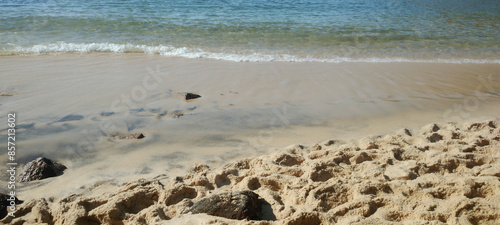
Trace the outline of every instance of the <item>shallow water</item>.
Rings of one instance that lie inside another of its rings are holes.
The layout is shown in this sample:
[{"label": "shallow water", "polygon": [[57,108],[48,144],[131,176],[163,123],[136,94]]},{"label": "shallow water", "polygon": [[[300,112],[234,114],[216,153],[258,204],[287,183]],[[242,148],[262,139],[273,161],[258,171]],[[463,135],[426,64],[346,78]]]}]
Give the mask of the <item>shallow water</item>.
[{"label": "shallow water", "polygon": [[469,62],[500,62],[500,27],[500,2],[493,0],[426,0],[422,1],[384,0],[342,0],[338,1],[304,0],[300,1],[284,0],[266,1],[262,0],[248,1],[231,0],[219,1],[180,0],[162,1],[122,1],[114,0],[77,2],[68,0],[37,1],[0,1],[0,54],[31,54],[65,52],[110,52],[129,53],[133,52],[179,56],[191,58],[211,58],[238,61],[321,61],[332,62],[355,61],[383,62],[392,61]]}]

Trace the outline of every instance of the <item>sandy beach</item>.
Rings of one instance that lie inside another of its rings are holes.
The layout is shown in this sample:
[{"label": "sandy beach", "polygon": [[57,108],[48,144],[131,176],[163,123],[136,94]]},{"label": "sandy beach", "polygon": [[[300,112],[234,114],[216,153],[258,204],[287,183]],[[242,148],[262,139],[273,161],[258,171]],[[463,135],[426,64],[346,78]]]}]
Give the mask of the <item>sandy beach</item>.
[{"label": "sandy beach", "polygon": [[[17,141],[16,162],[21,166],[38,157],[47,157],[68,167],[63,175],[43,180],[17,184],[17,197],[25,202],[17,207],[16,218],[6,217],[2,223],[89,224],[307,224],[496,224],[500,222],[500,161],[500,117],[500,64],[446,63],[397,63],[232,62],[206,59],[192,59],[140,54],[91,53],[0,57],[0,118],[6,118],[11,111],[17,114]],[[247,190],[257,193],[264,204],[260,221],[240,221],[189,212],[190,204],[217,193]],[[144,134],[145,138],[138,140],[120,140],[117,135],[137,132]],[[1,144],[6,146],[7,122],[0,124]],[[1,173],[0,191],[7,192],[8,173]],[[201,98],[185,101],[182,95],[187,92],[199,94]],[[0,159],[5,172],[8,158],[5,153]]]}]

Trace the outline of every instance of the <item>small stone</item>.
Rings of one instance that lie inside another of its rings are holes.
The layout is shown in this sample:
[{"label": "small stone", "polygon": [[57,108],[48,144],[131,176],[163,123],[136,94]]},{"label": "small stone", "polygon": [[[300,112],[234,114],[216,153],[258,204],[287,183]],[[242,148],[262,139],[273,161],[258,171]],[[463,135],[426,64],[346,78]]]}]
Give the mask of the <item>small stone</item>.
[{"label": "small stone", "polygon": [[184,98],[186,101],[199,98],[202,96],[197,94],[191,93],[187,92],[189,93],[184,93]]},{"label": "small stone", "polygon": [[423,133],[431,133],[436,132],[440,130],[440,127],[436,124],[429,124],[425,126],[421,129],[425,132]]},{"label": "small stone", "polygon": [[253,220],[257,220],[261,219],[262,215],[261,209],[262,209],[261,203],[258,201],[259,195],[251,191],[244,191],[240,192],[227,192],[213,195],[202,199],[194,204],[190,210],[193,214],[204,213],[214,216],[222,217],[230,219],[234,219],[241,220],[246,219]]},{"label": "small stone", "polygon": [[[395,136],[399,136],[405,138],[407,137],[411,137],[412,135],[411,131],[409,129],[405,128],[403,129],[401,129],[395,132]],[[394,135],[390,135],[388,136],[392,136]]]},{"label": "small stone", "polygon": [[46,158],[40,157],[28,163],[23,167],[19,175],[20,182],[26,182],[36,180],[41,180],[46,178],[53,177],[61,175],[66,168],[67,167],[63,165]]},{"label": "small stone", "polygon": [[498,127],[498,123],[495,121],[489,121],[488,123],[488,127],[489,126],[494,129]]}]

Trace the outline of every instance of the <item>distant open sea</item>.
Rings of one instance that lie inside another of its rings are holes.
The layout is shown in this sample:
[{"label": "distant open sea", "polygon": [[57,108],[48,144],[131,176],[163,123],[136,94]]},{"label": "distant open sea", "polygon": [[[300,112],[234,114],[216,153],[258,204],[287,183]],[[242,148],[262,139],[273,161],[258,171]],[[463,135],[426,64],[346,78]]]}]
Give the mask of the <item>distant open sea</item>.
[{"label": "distant open sea", "polygon": [[99,52],[156,54],[192,58],[206,58],[236,61],[262,61],[381,62],[408,61],[412,62],[487,63],[500,63],[500,0],[146,0],[89,0],[85,1],[65,0],[34,0],[18,1],[0,0],[0,55],[50,54]]}]

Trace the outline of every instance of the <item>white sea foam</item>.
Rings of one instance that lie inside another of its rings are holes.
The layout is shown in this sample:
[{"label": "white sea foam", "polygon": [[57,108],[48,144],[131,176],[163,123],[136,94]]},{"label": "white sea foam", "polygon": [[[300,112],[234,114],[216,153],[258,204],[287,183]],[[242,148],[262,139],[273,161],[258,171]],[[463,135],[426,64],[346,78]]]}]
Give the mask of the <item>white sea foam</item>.
[{"label": "white sea foam", "polygon": [[161,45],[155,46],[126,44],[106,43],[74,43],[58,42],[56,43],[39,44],[27,47],[11,45],[3,50],[3,54],[42,54],[65,53],[80,53],[101,52],[124,53],[140,53],[155,54],[178,57],[191,58],[201,58],[222,60],[240,62],[269,62],[273,61],[280,62],[322,62],[331,63],[354,62],[371,62],[378,63],[401,62],[447,63],[453,63],[457,64],[464,63],[489,63],[500,64],[500,59],[445,59],[441,58],[433,59],[414,59],[402,58],[380,57],[360,58],[338,57],[327,58],[303,57],[287,54],[266,54],[256,53],[244,54],[232,53],[210,52],[197,48],[177,47]]}]

